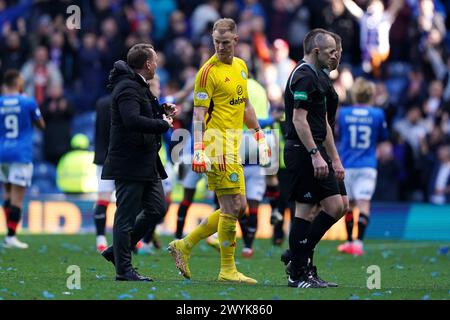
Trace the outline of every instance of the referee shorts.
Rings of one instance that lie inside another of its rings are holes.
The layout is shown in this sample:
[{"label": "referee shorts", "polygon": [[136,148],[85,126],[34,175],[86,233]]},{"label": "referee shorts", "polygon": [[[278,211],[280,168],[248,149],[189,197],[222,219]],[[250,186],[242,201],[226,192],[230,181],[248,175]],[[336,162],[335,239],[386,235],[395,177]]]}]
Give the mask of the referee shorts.
[{"label": "referee shorts", "polygon": [[299,141],[291,140],[287,140],[285,145],[284,154],[285,163],[290,177],[289,190],[289,200],[291,200],[303,203],[317,204],[324,199],[334,195],[341,194],[339,186],[330,159],[326,153],[325,149],[322,145],[318,145],[319,151],[324,159],[328,163],[329,175],[324,179],[318,179],[314,177],[314,168],[313,168],[311,156],[303,145]]},{"label": "referee shorts", "polygon": [[338,180],[339,192],[341,195],[342,196],[347,196],[346,185],[345,187],[345,183],[344,181],[346,180]]}]

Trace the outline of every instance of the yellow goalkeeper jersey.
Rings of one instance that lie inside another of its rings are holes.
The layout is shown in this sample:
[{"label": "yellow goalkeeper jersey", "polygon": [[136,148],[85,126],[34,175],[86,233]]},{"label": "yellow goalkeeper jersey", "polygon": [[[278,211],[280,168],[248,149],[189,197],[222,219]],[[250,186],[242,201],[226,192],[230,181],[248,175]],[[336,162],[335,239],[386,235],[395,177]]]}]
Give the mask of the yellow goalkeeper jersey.
[{"label": "yellow goalkeeper jersey", "polygon": [[206,154],[211,157],[216,157],[222,155],[238,155],[238,152],[242,138],[242,131],[244,120],[244,113],[245,103],[248,98],[247,86],[248,72],[245,62],[241,58],[234,57],[231,65],[225,64],[219,61],[215,54],[201,67],[196,76],[194,92],[194,106],[209,108],[205,119],[205,126],[204,141]]}]

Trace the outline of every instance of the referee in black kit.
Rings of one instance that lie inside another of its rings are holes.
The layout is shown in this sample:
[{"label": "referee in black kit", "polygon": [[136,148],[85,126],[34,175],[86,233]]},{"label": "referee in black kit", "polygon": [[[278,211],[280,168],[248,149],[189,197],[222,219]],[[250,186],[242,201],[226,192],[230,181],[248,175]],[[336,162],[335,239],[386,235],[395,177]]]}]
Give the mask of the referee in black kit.
[{"label": "referee in black kit", "polygon": [[[342,52],[342,41],[340,36],[334,33],[330,32],[336,42],[337,54],[337,59],[331,61],[329,68],[322,69],[318,71],[318,76],[326,95],[327,120],[333,133],[335,127],[337,108],[338,110],[339,99],[338,95],[329,76],[330,71],[337,69],[339,64]],[[349,208],[349,202],[344,181],[344,170],[339,155],[335,154],[332,158],[332,166],[338,179],[338,184],[344,207],[341,216],[337,217],[337,221],[345,214],[353,215],[352,211]],[[308,269],[316,279],[324,284],[328,287],[335,287],[338,285],[332,282],[328,282],[320,278],[314,263],[314,250],[311,250],[308,259]],[[321,209],[320,205],[316,205],[312,210],[306,222],[302,223],[312,222]],[[288,248],[281,256],[281,260],[286,266],[291,260],[291,253]]]},{"label": "referee in black kit", "polygon": [[175,105],[171,104],[159,105],[157,98],[149,91],[147,80],[153,79],[157,65],[157,56],[151,44],[136,44],[128,51],[127,62],[117,61],[110,73],[108,86],[112,91],[110,142],[102,173],[102,179],[115,180],[117,204],[113,228],[113,245],[101,253],[105,259],[115,264],[116,272],[116,280],[129,281],[153,281],[148,277],[141,276],[131,264],[131,253],[132,249],[148,230],[150,225],[158,221],[165,211],[165,200],[161,179],[168,178],[158,154],[161,144],[161,134],[167,131],[172,125],[172,118],[175,114]]},{"label": "referee in black kit", "polygon": [[[326,90],[319,79],[319,73],[321,69],[328,68],[339,58],[334,37],[328,31],[321,29],[314,29],[307,34],[304,40],[304,58],[297,65],[289,77],[285,93],[286,125],[285,163],[290,176],[290,199],[296,201],[295,215],[289,235],[289,245],[292,256],[291,263],[287,266],[288,280],[288,286],[304,288],[321,288],[328,287],[326,283],[320,281],[308,266],[308,259],[317,244],[329,228],[341,217],[343,209],[343,202],[339,190],[337,175],[342,180],[345,172],[341,166],[335,174],[332,164],[332,159],[338,158],[332,132],[327,120],[326,95]],[[320,203],[322,209],[311,224],[307,219],[314,207]]]}]

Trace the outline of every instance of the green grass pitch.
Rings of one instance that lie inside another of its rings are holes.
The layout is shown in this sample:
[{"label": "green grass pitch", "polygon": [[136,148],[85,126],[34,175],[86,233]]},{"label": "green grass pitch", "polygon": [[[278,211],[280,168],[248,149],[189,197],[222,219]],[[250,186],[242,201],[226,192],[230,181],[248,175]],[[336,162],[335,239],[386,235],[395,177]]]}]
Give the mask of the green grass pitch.
[{"label": "green grass pitch", "polygon": [[[322,241],[316,250],[315,260],[322,278],[339,283],[339,288],[313,289],[299,289],[287,287],[287,282],[280,256],[287,243],[282,247],[273,247],[269,240],[256,239],[255,244],[255,255],[251,260],[240,257],[242,242],[238,240],[237,258],[238,270],[257,279],[259,283],[255,286],[216,282],[220,260],[218,253],[204,242],[199,243],[192,253],[190,266],[192,273],[192,281],[186,280],[179,275],[169,254],[164,248],[149,256],[133,255],[133,262],[142,274],[154,277],[154,283],[115,282],[113,265],[104,260],[95,250],[95,236],[86,235],[23,235],[19,237],[30,244],[29,250],[0,249],[0,299],[9,300],[118,300],[128,299],[157,300],[291,300],[327,300],[331,299],[358,300],[429,300],[450,298],[450,254],[448,250],[448,243],[374,240],[367,241],[365,247],[367,252],[364,256],[356,257],[341,254],[336,251],[337,241]],[[367,271],[372,264],[380,267],[381,288],[367,289],[368,278],[374,275]],[[81,289],[69,289],[66,284],[75,282],[67,279],[74,273],[67,273],[70,265],[79,266]],[[164,246],[170,241],[170,237],[161,237]]]}]

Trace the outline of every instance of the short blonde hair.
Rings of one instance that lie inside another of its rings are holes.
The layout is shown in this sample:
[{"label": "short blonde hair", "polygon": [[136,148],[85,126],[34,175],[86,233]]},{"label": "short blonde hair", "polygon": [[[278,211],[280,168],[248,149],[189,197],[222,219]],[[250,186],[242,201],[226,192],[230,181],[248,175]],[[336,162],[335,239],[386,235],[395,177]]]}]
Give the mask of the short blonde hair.
[{"label": "short blonde hair", "polygon": [[375,84],[372,82],[365,79],[361,77],[357,77],[355,81],[351,90],[351,94],[353,102],[356,103],[361,103],[361,104],[373,102],[372,101],[375,94]]},{"label": "short blonde hair", "polygon": [[237,29],[236,24],[234,20],[230,18],[221,18],[214,23],[213,28],[213,32],[216,31],[217,31],[221,34],[223,34],[229,31],[230,32],[234,34],[238,33],[237,32]]}]

